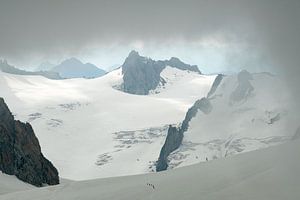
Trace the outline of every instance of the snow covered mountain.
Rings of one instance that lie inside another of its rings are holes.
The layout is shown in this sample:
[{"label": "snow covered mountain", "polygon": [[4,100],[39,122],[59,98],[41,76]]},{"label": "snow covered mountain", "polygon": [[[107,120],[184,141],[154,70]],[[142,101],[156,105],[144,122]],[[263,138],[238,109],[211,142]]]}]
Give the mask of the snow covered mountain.
[{"label": "snow covered mountain", "polygon": [[55,65],[47,61],[42,63],[34,70],[37,71],[51,71],[51,68],[52,70],[55,66]]},{"label": "snow covered mountain", "polygon": [[206,98],[199,99],[189,110],[184,120],[178,127],[170,127],[168,131],[168,136],[161,151],[157,167],[158,172],[167,168],[174,168],[214,159],[221,158],[240,153],[254,150],[282,143],[292,138],[295,134],[298,128],[296,124],[297,115],[289,105],[291,98],[287,85],[280,78],[267,73],[250,74],[248,71],[243,71],[238,74],[227,76],[219,75],[216,79],[211,89]]},{"label": "snow covered mountain", "polygon": [[83,63],[79,60],[75,58],[71,58],[64,61],[60,64],[51,68],[51,72],[52,71],[59,73],[61,77],[66,78],[93,78],[103,76],[106,72],[103,70],[90,63]]},{"label": "snow covered mountain", "polygon": [[178,124],[184,116],[186,111],[196,100],[205,96],[209,91],[216,76],[210,76],[202,75],[197,72],[170,67],[165,67],[159,75],[165,79],[165,86],[159,86],[151,91],[149,95],[132,95],[114,88],[122,84],[124,75],[121,68],[113,71],[100,78],[92,79],[79,79],[51,80],[38,76],[22,76],[0,73],[0,96],[4,98],[17,119],[31,123],[41,145],[44,154],[57,167],[61,177],[77,180],[93,179],[99,177],[105,177],[144,173],[155,171],[155,163],[161,147],[163,145],[169,124]]}]

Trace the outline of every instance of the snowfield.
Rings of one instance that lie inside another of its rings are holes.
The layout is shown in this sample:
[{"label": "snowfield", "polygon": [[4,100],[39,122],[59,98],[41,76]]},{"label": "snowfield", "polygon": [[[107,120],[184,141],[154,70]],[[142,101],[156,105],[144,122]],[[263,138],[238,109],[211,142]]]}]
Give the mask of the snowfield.
[{"label": "snowfield", "polygon": [[164,200],[184,199],[227,200],[247,200],[251,199],[258,200],[281,200],[285,199],[292,200],[298,200],[300,197],[300,192],[299,188],[300,182],[300,162],[299,158],[300,148],[300,140],[296,140],[278,146],[220,159],[167,171],[163,172],[132,176],[110,178],[93,180],[64,183],[57,186],[47,187],[0,195],[0,200],[51,200],[68,200],[79,199],[92,200],[96,199],[107,200],[147,199]]},{"label": "snowfield", "polygon": [[[5,174],[3,174],[0,170],[0,195],[7,194],[5,193],[10,193],[18,191],[26,190],[35,188],[35,187],[31,185],[21,181],[14,176],[9,175]],[[1,195],[0,198],[1,200]]]},{"label": "snowfield", "polygon": [[122,69],[118,69],[102,77],[95,79],[50,80],[39,76],[22,76],[0,73],[0,96],[4,98],[17,120],[29,121],[32,125],[41,145],[43,154],[57,167],[61,177],[76,180],[81,180],[152,172],[154,163],[158,157],[160,149],[164,142],[168,124],[178,124],[183,118],[188,108],[198,99],[206,96],[216,76],[205,76],[192,72],[179,70],[175,68],[167,67],[161,74],[167,82],[164,88],[159,88],[153,94],[145,96],[128,94],[116,89],[122,82]]}]

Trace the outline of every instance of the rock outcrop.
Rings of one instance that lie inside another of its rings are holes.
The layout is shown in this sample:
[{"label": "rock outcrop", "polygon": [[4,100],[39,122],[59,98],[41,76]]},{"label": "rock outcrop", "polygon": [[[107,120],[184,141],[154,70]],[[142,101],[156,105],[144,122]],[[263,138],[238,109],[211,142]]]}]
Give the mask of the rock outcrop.
[{"label": "rock outcrop", "polygon": [[37,138],[34,133],[33,129],[29,123],[23,123],[19,121],[15,120],[13,116],[2,98],[0,98],[0,169],[2,172],[10,175],[14,175],[21,180],[36,186],[42,186],[46,184],[51,185],[59,184],[59,180],[58,173],[57,169],[53,166],[51,162],[46,159],[43,155]]},{"label": "rock outcrop", "polygon": [[156,170],[157,172],[165,170],[168,168],[168,161],[167,159],[171,152],[175,151],[181,145],[183,138],[183,132],[179,129],[170,125],[168,131],[166,139],[164,144],[160,152],[159,158],[156,165]]},{"label": "rock outcrop", "polygon": [[121,89],[125,92],[133,94],[144,95],[148,95],[149,91],[154,89],[158,86],[160,82],[162,83],[166,82],[160,77],[160,74],[166,66],[169,66],[183,70],[187,70],[196,72],[201,73],[196,65],[189,65],[184,63],[177,58],[173,57],[169,60],[161,61],[162,60],[156,61],[146,57],[141,56],[135,51],[131,51],[129,55],[122,66],[123,82]]},{"label": "rock outcrop", "polygon": [[215,92],[222,81],[224,76],[223,74],[218,74],[214,81],[210,90],[207,95],[207,98],[211,97]]},{"label": "rock outcrop", "polygon": [[122,67],[123,79],[123,83],[122,87],[123,91],[128,93],[142,95],[148,95],[149,91],[156,88],[160,81],[160,74],[164,67],[164,63],[155,61],[149,58],[143,57],[139,55],[137,51],[132,51],[126,59]]},{"label": "rock outcrop", "polygon": [[183,70],[187,70],[197,72],[201,74],[200,70],[198,69],[197,65],[191,65],[183,63],[181,60],[175,57],[173,57],[169,60],[164,61],[165,66],[169,66],[177,68]]},{"label": "rock outcrop", "polygon": [[156,170],[157,172],[165,170],[168,168],[168,156],[174,151],[179,148],[182,142],[184,136],[184,132],[188,130],[189,123],[193,117],[195,117],[198,111],[200,110],[204,113],[207,114],[212,111],[212,107],[210,102],[208,98],[203,98],[201,99],[196,101],[193,106],[189,109],[180,127],[178,128],[171,126],[169,127],[167,136],[164,144],[160,152],[159,158],[156,164]]},{"label": "rock outcrop", "polygon": [[292,138],[292,140],[295,140],[300,139],[300,126],[296,131]]},{"label": "rock outcrop", "polygon": [[230,97],[231,101],[234,102],[241,102],[242,100],[246,100],[251,94],[254,89],[254,88],[251,84],[251,82],[249,81],[253,79],[252,74],[245,70],[244,70],[240,72],[237,77],[238,81],[238,85],[236,89],[233,91]]},{"label": "rock outcrop", "polygon": [[179,148],[182,142],[184,136],[184,132],[186,132],[187,131],[189,126],[189,122],[195,117],[199,110],[201,110],[204,114],[208,114],[212,111],[212,106],[210,102],[210,97],[214,94],[218,87],[221,83],[223,79],[224,75],[220,74],[215,78],[215,79],[209,92],[207,96],[207,98],[203,98],[199,100],[196,101],[192,107],[188,110],[186,115],[185,118],[181,124],[182,125],[178,128],[171,126],[169,127],[167,137],[163,146],[160,152],[160,154],[158,160],[156,164],[156,171],[162,171],[167,169],[168,167],[168,156],[174,151]]}]

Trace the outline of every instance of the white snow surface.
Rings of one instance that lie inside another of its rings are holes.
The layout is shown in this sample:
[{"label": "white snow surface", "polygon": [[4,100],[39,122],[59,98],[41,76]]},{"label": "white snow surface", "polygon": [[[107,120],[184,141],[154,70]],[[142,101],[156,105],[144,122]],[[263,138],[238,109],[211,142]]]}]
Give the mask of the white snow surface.
[{"label": "white snow surface", "polygon": [[238,85],[237,75],[225,76],[214,94],[209,98],[212,105],[212,111],[208,114],[199,111],[195,117],[191,120],[188,130],[184,133],[183,143],[179,149],[174,152],[169,156],[170,164],[170,168],[175,168],[206,161],[206,158],[210,160],[267,147],[285,142],[291,138],[299,127],[297,115],[290,106],[291,98],[291,94],[286,85],[280,78],[267,73],[252,74],[253,78],[250,82],[254,89],[249,96],[240,101],[236,101],[231,98],[231,95]]},{"label": "white snow surface", "polygon": [[118,176],[151,172],[164,142],[168,124],[178,124],[183,119],[188,108],[198,99],[206,95],[216,76],[207,76],[187,71],[182,71],[175,68],[168,67],[161,73],[167,81],[166,89],[160,88],[158,93],[145,96],[128,94],[115,89],[122,81],[122,68],[115,70],[102,77],[94,79],[51,80],[38,76],[22,76],[0,73],[0,96],[4,98],[10,109],[17,119],[31,123],[41,145],[43,154],[58,168],[60,177],[75,180],[83,180],[104,177]]},{"label": "white snow surface", "polygon": [[14,176],[5,174],[0,171],[0,195],[7,194],[5,193],[10,193],[19,191],[31,189],[35,188],[35,187],[29,184],[23,182],[18,179]]},{"label": "white snow surface", "polygon": [[300,148],[300,140],[296,140],[277,146],[229,157],[158,173],[154,173],[132,176],[109,178],[74,182],[70,182],[56,186],[42,188],[0,195],[0,200],[68,200],[79,199],[92,200],[96,199],[107,200],[138,200],[142,199],[169,200],[179,199],[194,200],[202,199],[209,200],[281,200],[285,199],[292,200],[300,200],[300,192],[299,188],[300,182],[300,162],[299,158]]}]

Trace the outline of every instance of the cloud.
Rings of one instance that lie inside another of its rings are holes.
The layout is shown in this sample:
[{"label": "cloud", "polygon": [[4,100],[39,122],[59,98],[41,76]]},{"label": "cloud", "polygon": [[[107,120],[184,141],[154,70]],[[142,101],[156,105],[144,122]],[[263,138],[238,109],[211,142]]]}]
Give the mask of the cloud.
[{"label": "cloud", "polygon": [[220,32],[232,32],[231,29],[242,29],[246,27],[242,24],[248,19],[244,19],[243,11],[238,9],[239,4],[233,3],[221,3],[218,1],[186,1],[170,0],[164,1],[118,0],[103,1],[89,0],[85,1],[75,0],[34,1],[30,0],[26,1],[10,0],[10,1],[1,2],[0,10],[1,42],[0,54],[5,56],[10,54],[17,55],[21,55],[30,52],[39,52],[51,53],[68,51],[75,52],[79,51],[84,46],[95,43],[104,44],[118,41],[120,43],[131,43],[135,41],[147,41],[151,40],[160,41],[182,38],[188,40],[198,40],[203,36]]},{"label": "cloud", "polygon": [[227,65],[243,65],[248,61],[248,67],[255,65],[263,60],[267,60],[278,71],[285,76],[293,91],[300,94],[298,90],[300,47],[299,41],[300,14],[299,10],[300,4],[299,0],[289,0],[285,1],[277,0],[226,0],[222,1],[210,0],[167,0],[163,1],[153,0],[69,0],[30,0],[24,1],[18,0],[0,1],[0,56],[10,59],[22,61],[30,59],[54,58],[62,55],[79,54],[91,47],[103,48],[111,45],[123,47],[128,46],[147,51],[147,45],[154,44],[152,49],[167,48],[169,44],[179,45],[185,43],[190,44],[205,43],[218,49],[218,45],[226,45],[234,50],[227,52]]}]

